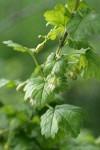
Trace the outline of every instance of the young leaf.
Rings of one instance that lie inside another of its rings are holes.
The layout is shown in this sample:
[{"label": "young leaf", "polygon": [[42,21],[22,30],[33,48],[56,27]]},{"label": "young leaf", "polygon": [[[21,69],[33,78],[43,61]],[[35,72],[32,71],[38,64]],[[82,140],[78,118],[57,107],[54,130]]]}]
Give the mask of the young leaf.
[{"label": "young leaf", "polygon": [[3,43],[10,47],[14,47],[12,48],[17,51],[24,52],[32,53],[36,50],[35,49],[31,49],[18,44],[13,42],[14,41],[8,40],[10,41],[4,41]]},{"label": "young leaf", "polygon": [[66,9],[68,8],[66,8],[61,4],[57,4],[53,10],[47,11],[44,15],[46,21],[50,24],[55,26],[59,26],[57,27],[61,26],[65,27],[65,26],[67,23],[69,19],[70,15],[70,12]]},{"label": "young leaf", "polygon": [[[79,0],[77,11],[79,14],[83,16],[83,14],[84,16],[87,11],[91,11],[92,9],[86,2],[85,0],[81,0],[80,2]],[[67,3],[68,7],[67,5],[68,10],[72,13],[74,13],[75,5],[76,1],[74,0],[67,0]]]},{"label": "young leaf", "polygon": [[45,75],[47,75],[51,73],[51,74],[55,74],[57,76],[65,76],[63,75],[67,72],[66,71],[68,64],[67,58],[63,55],[57,58],[56,59],[55,53],[50,53],[52,54],[48,56],[50,57],[48,57],[44,67],[44,70],[43,71]]},{"label": "young leaf", "polygon": [[94,10],[92,9],[94,8],[92,8],[87,4],[85,0],[81,0],[83,1],[80,1],[77,11],[81,16],[84,16],[88,13]]},{"label": "young leaf", "polygon": [[86,55],[82,55],[81,54],[80,59],[78,63],[79,69],[83,69],[83,70],[82,74],[83,78],[87,79],[92,78],[96,78],[94,79],[100,80],[100,56],[95,53],[91,50],[87,50],[85,54]]},{"label": "young leaf", "polygon": [[58,105],[54,108],[49,109],[46,113],[41,116],[41,132],[43,136],[44,134],[46,138],[54,138],[56,133],[57,133],[59,129],[63,130],[75,138],[77,137],[80,131],[80,128],[86,118],[86,114],[83,109],[82,109],[78,107],[65,104],[63,105]]},{"label": "young leaf", "polygon": [[75,0],[67,0],[67,4],[66,4],[68,8],[68,9],[72,14],[75,4]]},{"label": "young leaf", "polygon": [[51,29],[49,33],[47,34],[46,39],[47,40],[52,39],[50,40],[54,40],[59,36],[61,36],[61,34],[64,29],[63,27],[53,27],[55,28]]}]

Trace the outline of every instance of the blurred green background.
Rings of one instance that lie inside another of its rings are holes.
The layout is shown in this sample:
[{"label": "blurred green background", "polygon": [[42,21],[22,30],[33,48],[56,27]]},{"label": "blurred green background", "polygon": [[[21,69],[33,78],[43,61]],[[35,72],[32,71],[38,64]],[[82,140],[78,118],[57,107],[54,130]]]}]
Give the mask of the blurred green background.
[{"label": "blurred green background", "polygon": [[[41,39],[38,39],[38,35],[44,35],[48,33],[49,29],[50,28],[45,26],[46,23],[43,16],[44,12],[49,9],[53,8],[53,6],[57,3],[65,3],[65,0],[7,0],[0,0],[0,78],[5,78],[13,80],[14,79],[19,79],[23,81],[27,79],[30,76],[34,69],[34,63],[31,58],[31,57],[26,54],[14,51],[10,48],[2,44],[2,41],[11,40],[17,43],[21,44],[30,48],[33,48],[37,46],[41,41]],[[88,112],[89,114],[89,121],[86,126],[91,129],[93,133],[97,136],[100,135],[100,82],[91,80],[89,81],[74,81],[69,88],[67,95],[66,93],[65,99],[66,103],[72,104],[84,107]],[[22,103],[23,101],[23,95],[19,92],[18,94],[14,88],[9,89],[5,88],[1,89],[0,90],[0,100],[4,105],[11,104]],[[47,56],[53,51],[54,51],[57,45],[57,41],[53,42],[48,42],[45,47],[43,51],[36,55],[37,58],[40,64],[44,62],[45,61]],[[100,35],[94,35],[96,36],[89,37],[89,39],[92,43],[93,46],[100,55],[100,49],[99,51],[100,43]],[[87,2],[93,6],[96,10],[99,14],[100,12],[100,1],[98,0],[87,0]]]}]

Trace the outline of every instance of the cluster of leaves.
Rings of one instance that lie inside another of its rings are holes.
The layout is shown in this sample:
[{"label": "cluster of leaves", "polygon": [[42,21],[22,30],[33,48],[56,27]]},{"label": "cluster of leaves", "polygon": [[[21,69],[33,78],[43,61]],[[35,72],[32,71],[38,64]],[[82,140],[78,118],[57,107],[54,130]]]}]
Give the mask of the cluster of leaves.
[{"label": "cluster of leaves", "polygon": [[[49,107],[45,114],[42,115],[40,120],[41,130],[42,135],[45,135],[46,138],[55,138],[55,134],[59,133],[60,130],[66,132],[72,136],[76,138],[80,132],[80,128],[87,116],[84,110],[78,107],[65,104],[53,106],[58,103],[59,103],[57,97],[60,93],[63,93],[67,91],[68,83],[68,78],[75,79],[81,78],[86,79],[94,78],[98,80],[100,79],[100,56],[94,52],[94,50],[88,42],[87,40],[87,36],[99,32],[100,29],[98,24],[100,16],[83,0],[79,1],[80,0],[69,0],[65,6],[61,4],[57,4],[54,9],[46,12],[44,16],[47,22],[47,25],[51,25],[53,27],[50,31],[46,36],[38,36],[45,40],[41,43],[34,49],[27,48],[15,43],[11,41],[5,41],[4,43],[18,51],[25,52],[29,53],[32,57],[36,65],[37,66],[29,79],[22,83],[17,87],[17,90],[22,89],[25,93],[24,99],[26,100],[28,99],[32,105],[34,109],[39,110]],[[60,38],[59,45],[57,51],[50,54],[47,59],[45,63],[41,65],[38,64],[35,58],[35,53],[37,53],[44,47],[48,40],[54,40],[58,37]],[[62,55],[61,51],[64,46],[72,48],[75,52],[68,54],[66,49],[66,53]]]},{"label": "cluster of leaves", "polygon": [[[1,103],[0,104],[0,146],[0,150],[33,150],[33,146],[35,150],[59,150],[72,150],[73,148],[79,150],[77,149],[83,150],[84,148],[87,150],[99,150],[100,148],[100,139],[95,139],[90,133],[83,131],[85,132],[81,133],[77,140],[70,138],[70,136],[66,135],[60,129],[55,139],[48,139],[46,140],[40,133],[40,128],[39,126],[40,122],[39,115],[40,117],[41,113],[36,113],[35,110],[33,112],[33,108],[28,103],[16,104],[15,106],[7,105],[6,106]],[[56,110],[62,108],[60,108],[56,106]],[[75,120],[72,121],[74,122],[73,127],[75,124]],[[21,104],[21,108],[20,106]]]}]

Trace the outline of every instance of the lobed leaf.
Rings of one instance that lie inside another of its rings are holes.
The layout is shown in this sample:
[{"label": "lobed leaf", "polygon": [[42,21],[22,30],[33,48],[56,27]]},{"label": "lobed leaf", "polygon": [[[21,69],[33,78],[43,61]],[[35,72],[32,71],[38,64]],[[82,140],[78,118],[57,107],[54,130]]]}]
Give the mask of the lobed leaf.
[{"label": "lobed leaf", "polygon": [[49,102],[53,100],[54,96],[53,90],[54,89],[50,88],[50,85],[48,81],[46,80],[43,79],[45,78],[38,76],[40,77],[32,78],[29,80],[24,88],[25,94],[25,100],[29,99],[27,98],[31,99],[36,107],[40,108],[44,106]]},{"label": "lobed leaf", "polygon": [[42,108],[43,107],[48,103],[54,100],[55,94],[56,93],[58,93],[62,91],[65,91],[67,86],[67,82],[66,77],[57,77],[53,74],[48,75],[46,78],[41,77],[43,76],[37,76],[39,77],[32,76],[27,82],[26,86],[24,88],[25,93],[25,97],[24,97],[26,101],[29,97],[31,103],[38,108]]},{"label": "lobed leaf", "polygon": [[41,116],[41,132],[43,136],[44,134],[46,138],[54,138],[57,133],[59,129],[63,130],[67,133],[76,138],[78,135],[80,131],[80,128],[86,118],[86,114],[83,109],[82,109],[78,107],[65,104],[63,105],[58,105],[54,108],[49,109],[46,113]]},{"label": "lobed leaf", "polygon": [[24,52],[32,53],[36,50],[35,49],[31,49],[18,44],[13,42],[14,41],[8,40],[10,41],[4,41],[3,43],[7,45],[9,47],[13,47],[13,49],[17,51]]},{"label": "lobed leaf", "polygon": [[74,14],[74,15],[70,22],[68,26],[67,31],[69,33],[69,37],[72,39],[80,41],[80,39],[82,39],[86,38],[87,35],[90,35],[96,33],[94,34],[98,34],[99,31],[100,33],[100,25],[99,27],[100,21],[100,15],[95,13],[96,12],[92,12],[90,13],[86,13],[88,14],[83,17],[78,14],[79,13]]},{"label": "lobed leaf", "polygon": [[47,40],[52,39],[50,40],[54,40],[59,36],[61,36],[61,34],[64,29],[63,27],[53,27],[55,28],[51,29],[49,33],[47,34],[46,39]]},{"label": "lobed leaf", "polygon": [[82,72],[82,74],[83,78],[87,79],[92,78],[96,78],[94,79],[100,80],[100,56],[95,53],[91,50],[87,50],[85,54],[80,56],[79,62],[78,63],[79,69],[83,69]]},{"label": "lobed leaf", "polygon": [[66,7],[65,7],[61,4],[57,4],[53,10],[47,11],[44,15],[46,21],[50,24],[55,26],[59,26],[57,27],[61,26],[65,27],[65,26],[67,23],[70,17],[70,13],[67,9]]}]

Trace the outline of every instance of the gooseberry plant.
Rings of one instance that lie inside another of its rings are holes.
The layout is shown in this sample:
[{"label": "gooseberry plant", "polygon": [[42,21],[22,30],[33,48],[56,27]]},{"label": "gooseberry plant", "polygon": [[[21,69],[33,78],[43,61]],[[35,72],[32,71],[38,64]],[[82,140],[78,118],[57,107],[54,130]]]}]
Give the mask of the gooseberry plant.
[{"label": "gooseberry plant", "polygon": [[[30,78],[25,81],[21,83],[17,86],[17,91],[22,90],[24,93],[24,99],[29,101],[34,109],[38,111],[44,108],[48,110],[40,117],[40,123],[41,133],[47,138],[55,138],[56,134],[60,131],[70,134],[70,135],[75,138],[78,136],[81,127],[83,123],[87,118],[87,113],[83,109],[79,107],[66,104],[58,104],[62,102],[58,99],[59,95],[66,93],[69,85],[70,87],[70,82],[67,81],[71,79],[73,80],[77,80],[81,78],[85,80],[86,79],[94,78],[95,79],[100,80],[100,56],[95,52],[93,47],[92,47],[90,42],[88,42],[87,37],[92,34],[100,32],[99,24],[100,20],[100,15],[96,13],[94,9],[89,6],[84,0],[67,0],[65,6],[62,4],[58,4],[51,10],[47,11],[44,15],[45,19],[47,22],[46,26],[51,25],[51,29],[47,35],[39,35],[39,39],[40,38],[44,39],[42,43],[38,44],[36,48],[28,48],[10,41],[4,41],[3,43],[8,45],[9,47],[13,47],[14,50],[22,52],[26,52],[31,55],[35,63],[36,67]],[[43,64],[39,65],[35,57],[35,55],[41,51],[45,46],[49,40],[53,41],[58,39],[59,37],[58,48],[48,56],[46,61]],[[10,84],[11,81],[6,80],[2,80],[0,85],[2,86]],[[73,50],[71,51],[67,49]]]}]

